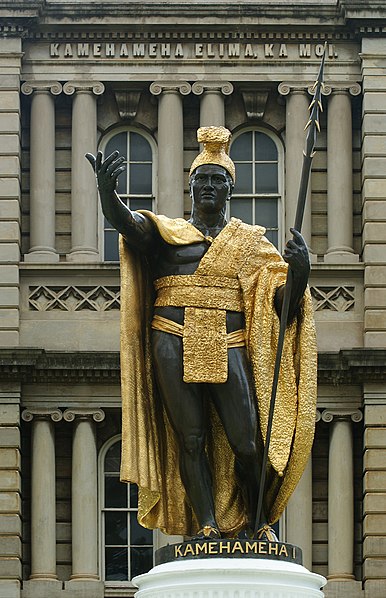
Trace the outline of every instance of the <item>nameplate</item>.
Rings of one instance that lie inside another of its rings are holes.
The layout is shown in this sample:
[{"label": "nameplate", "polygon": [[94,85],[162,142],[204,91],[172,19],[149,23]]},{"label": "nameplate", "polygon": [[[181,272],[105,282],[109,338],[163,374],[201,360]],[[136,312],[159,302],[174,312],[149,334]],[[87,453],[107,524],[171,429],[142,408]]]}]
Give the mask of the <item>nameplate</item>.
[{"label": "nameplate", "polygon": [[300,548],[291,544],[279,542],[273,542],[254,540],[222,539],[220,540],[202,540],[190,541],[176,544],[168,545],[157,550],[155,554],[155,564],[157,565],[178,560],[212,558],[247,558],[274,559],[298,564],[302,565],[302,552]]}]

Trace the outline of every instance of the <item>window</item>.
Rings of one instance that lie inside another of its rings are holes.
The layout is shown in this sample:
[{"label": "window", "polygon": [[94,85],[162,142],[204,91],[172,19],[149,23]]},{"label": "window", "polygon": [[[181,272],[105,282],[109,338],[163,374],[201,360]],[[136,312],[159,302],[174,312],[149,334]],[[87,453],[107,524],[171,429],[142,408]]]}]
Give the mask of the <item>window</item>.
[{"label": "window", "polygon": [[267,229],[266,236],[274,245],[280,249],[281,239],[279,233],[279,228],[281,212],[281,185],[282,177],[279,168],[279,153],[277,145],[271,136],[258,130],[249,130],[238,135],[234,140],[231,146],[230,155],[235,164],[236,172],[236,183],[233,196],[230,202],[230,216],[236,217],[250,224],[258,224],[263,226]]},{"label": "window", "polygon": [[137,485],[121,483],[119,479],[119,472],[121,448],[121,439],[115,438],[107,444],[101,454],[101,466],[102,470],[100,499],[101,513],[101,550],[102,578],[107,582],[116,582],[129,581],[135,576],[150,570],[153,565],[153,532],[140,526],[137,520],[138,502],[138,494]]},{"label": "window", "polygon": [[[153,148],[150,139],[138,132],[125,130],[114,134],[107,142],[104,148],[104,155],[107,156],[117,149],[126,159],[125,164],[127,170],[119,176],[117,191],[120,197],[132,210],[143,209],[153,210],[154,171]],[[104,220],[104,260],[109,261],[119,261],[118,246],[118,233],[105,218]]]}]

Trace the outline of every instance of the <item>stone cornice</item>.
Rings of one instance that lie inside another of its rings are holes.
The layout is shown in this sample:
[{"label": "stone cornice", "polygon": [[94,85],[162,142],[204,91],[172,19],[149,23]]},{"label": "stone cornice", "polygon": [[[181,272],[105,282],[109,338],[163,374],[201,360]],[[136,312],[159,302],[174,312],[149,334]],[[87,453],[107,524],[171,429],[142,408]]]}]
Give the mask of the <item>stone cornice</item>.
[{"label": "stone cornice", "polygon": [[211,42],[227,42],[238,41],[266,43],[272,42],[295,43],[316,43],[346,41],[354,39],[353,32],[345,30],[323,31],[319,29],[315,31],[305,30],[300,26],[291,32],[278,25],[272,30],[255,26],[253,31],[250,26],[243,31],[243,27],[224,29],[212,28],[202,26],[198,28],[193,26],[189,30],[185,28],[161,25],[155,30],[150,27],[146,30],[142,27],[137,30],[131,21],[130,28],[118,28],[103,30],[98,27],[92,29],[84,27],[80,29],[75,22],[72,31],[62,30],[36,30],[30,32],[29,39],[47,41],[78,42],[83,43],[87,42],[94,43],[106,41],[115,42],[137,42],[141,41],[154,42],[175,42],[179,41],[188,42],[206,41]]},{"label": "stone cornice", "polygon": [[[39,349],[18,348],[20,349],[0,349],[0,380],[4,380],[31,384],[36,383],[54,384],[59,383],[74,384],[79,383],[120,384],[120,361],[118,352],[96,352],[46,351]],[[318,360],[318,384],[332,384],[336,385],[359,384],[383,381],[386,379],[386,349],[351,349],[338,352],[320,353]]]}]

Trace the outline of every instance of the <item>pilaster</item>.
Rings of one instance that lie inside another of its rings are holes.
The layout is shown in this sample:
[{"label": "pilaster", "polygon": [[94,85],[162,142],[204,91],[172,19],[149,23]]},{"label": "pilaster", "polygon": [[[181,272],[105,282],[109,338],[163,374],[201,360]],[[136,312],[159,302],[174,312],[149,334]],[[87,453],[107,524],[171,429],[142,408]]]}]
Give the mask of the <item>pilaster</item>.
[{"label": "pilaster", "polygon": [[[310,98],[308,94],[308,87],[309,83],[292,83],[282,82],[278,88],[279,93],[286,98],[286,147],[285,168],[286,172],[285,177],[286,201],[285,230],[287,231],[293,226],[295,219],[300,182],[302,163],[302,158],[305,142],[305,134],[304,129],[309,117],[309,110]],[[311,207],[311,185],[309,181],[307,193],[307,197],[303,221],[302,233],[312,254]]]},{"label": "pilaster", "polygon": [[200,105],[200,126],[225,126],[225,96],[228,96],[232,94],[234,89],[232,83],[225,81],[196,81],[192,86],[192,92],[196,95],[201,96]]},{"label": "pilaster", "polygon": [[97,453],[95,423],[103,421],[105,414],[101,409],[88,409],[73,408],[65,410],[62,417],[69,422],[73,422],[72,473],[72,573],[70,581],[65,584],[66,589],[71,589],[76,592],[80,588],[88,589],[95,598],[103,597],[103,584],[100,580],[98,572],[98,533],[97,488]]},{"label": "pilaster", "polygon": [[73,95],[72,118],[72,147],[71,170],[71,223],[72,249],[67,257],[67,261],[84,262],[94,262],[99,260],[99,256],[97,236],[97,192],[94,175],[85,158],[86,152],[96,153],[97,145],[97,96],[102,95],[105,89],[103,83],[96,81],[69,81],[63,85],[64,94]]},{"label": "pilaster", "polygon": [[386,128],[386,105],[384,100],[386,91],[386,38],[363,38],[362,43],[363,109],[362,116],[362,194],[363,260],[365,264],[365,295],[364,340],[365,347],[386,347],[386,269],[385,263],[386,244],[386,138],[382,133]]},{"label": "pilaster", "polygon": [[28,262],[42,262],[47,263],[59,261],[59,256],[55,249],[55,110],[54,97],[62,92],[62,85],[55,81],[39,82],[29,81],[24,83],[21,88],[23,94],[32,96],[31,104],[30,145],[30,249],[23,259]]},{"label": "pilaster", "polygon": [[19,94],[22,50],[20,37],[4,37],[0,36],[0,197],[0,346],[16,347],[19,343],[19,279],[18,266],[20,259],[21,233],[21,151],[20,98]]},{"label": "pilaster", "polygon": [[362,92],[359,84],[335,84],[332,88],[326,84],[324,94],[330,96],[328,100],[327,145],[327,180],[328,194],[327,209],[328,231],[328,248],[324,261],[328,263],[350,263],[359,261],[359,256],[353,253],[353,182],[352,143],[352,117],[351,96],[357,96]]},{"label": "pilaster", "polygon": [[361,421],[364,416],[359,409],[335,407],[330,407],[322,412],[322,420],[330,425],[328,476],[328,587],[329,591],[328,596],[349,596],[354,598],[362,592],[361,583],[356,581],[354,575],[354,475],[353,436],[352,425]]},{"label": "pilaster", "polygon": [[187,81],[155,81],[150,86],[150,93],[158,97],[158,202],[157,211],[170,217],[183,217],[184,211],[184,183],[183,160],[183,111],[182,96],[187,95],[191,92],[191,86]]},{"label": "pilaster", "polygon": [[29,580],[23,584],[23,596],[34,596],[37,592],[41,595],[55,596],[62,586],[56,575],[56,478],[55,455],[55,436],[54,423],[62,420],[62,413],[59,409],[32,408],[22,411],[22,419],[27,422],[32,422],[31,453],[31,571]]}]

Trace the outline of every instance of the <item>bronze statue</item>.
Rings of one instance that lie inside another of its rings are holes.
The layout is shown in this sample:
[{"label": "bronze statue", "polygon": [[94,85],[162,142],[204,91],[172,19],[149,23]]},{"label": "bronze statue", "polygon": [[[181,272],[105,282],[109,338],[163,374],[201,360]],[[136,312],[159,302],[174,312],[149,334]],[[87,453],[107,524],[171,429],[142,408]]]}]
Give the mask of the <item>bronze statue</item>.
[{"label": "bronze statue", "polygon": [[193,163],[190,175],[192,211],[189,221],[168,218],[145,211],[134,212],[124,205],[116,193],[117,178],[124,170],[124,158],[115,152],[104,160],[101,153],[87,156],[95,171],[104,215],[121,234],[122,320],[121,368],[122,376],[123,426],[121,479],[139,484],[139,520],[142,525],[169,533],[212,538],[235,535],[244,528],[250,534],[254,528],[261,469],[261,456],[267,418],[272,369],[287,263],[294,274],[288,330],[282,367],[283,379],[279,385],[267,474],[268,486],[260,524],[264,538],[274,539],[268,525],[279,518],[304,469],[312,444],[315,404],[315,343],[310,295],[306,288],[310,267],[307,247],[300,233],[292,229],[293,239],[288,242],[282,257],[264,236],[265,228],[245,224],[234,218],[227,224],[225,214],[226,202],[232,196],[236,168],[227,153],[231,133],[222,127],[205,127],[198,131],[198,140],[204,143],[204,150]]}]

